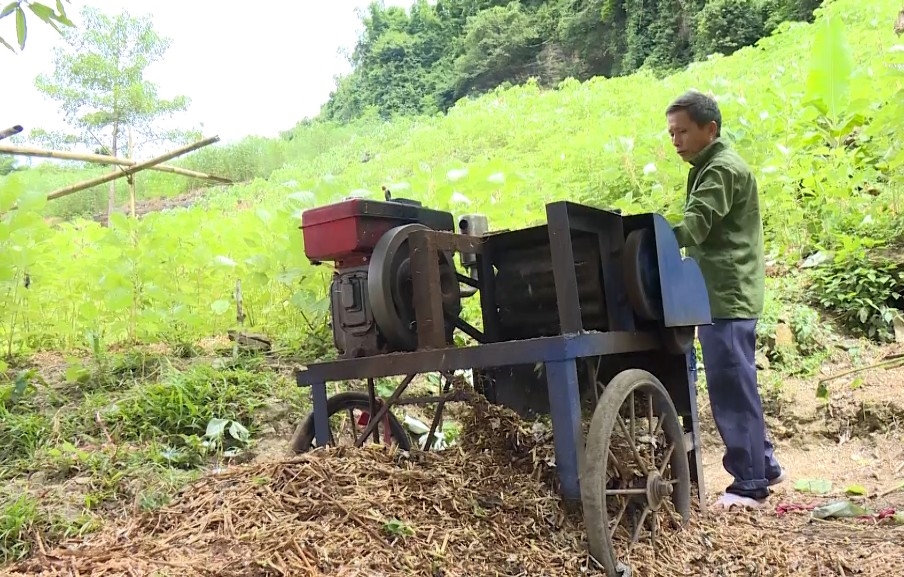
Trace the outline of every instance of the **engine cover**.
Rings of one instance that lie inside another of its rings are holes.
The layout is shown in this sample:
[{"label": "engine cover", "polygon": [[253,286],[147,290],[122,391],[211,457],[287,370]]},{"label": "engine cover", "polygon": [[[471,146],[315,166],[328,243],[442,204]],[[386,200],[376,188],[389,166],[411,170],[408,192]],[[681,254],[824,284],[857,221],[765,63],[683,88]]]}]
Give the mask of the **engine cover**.
[{"label": "engine cover", "polygon": [[406,199],[398,199],[390,201],[381,201],[362,199],[348,199],[343,201],[307,210],[302,213],[302,228],[305,255],[313,262],[334,261],[339,269],[362,264],[374,250],[379,239],[391,229],[407,224],[417,223],[434,230],[454,231],[454,221],[451,213],[422,207],[419,202]]},{"label": "engine cover", "polygon": [[[302,215],[302,226],[305,254],[314,265],[333,260],[335,271],[331,279],[330,306],[333,342],[341,358],[356,358],[417,349],[418,341],[414,308],[409,236],[415,230],[455,231],[452,213],[423,207],[420,202],[407,199],[381,201],[362,199],[347,199],[343,201],[305,211]],[[454,326],[452,319],[457,318],[461,310],[461,293],[451,252],[439,254],[440,286],[434,289],[443,303],[447,343],[451,343]]]},{"label": "engine cover", "polygon": [[385,347],[385,341],[380,334],[371,309],[368,292],[368,269],[366,265],[337,272],[333,275],[330,293],[333,341],[340,358],[356,358],[379,354]]}]

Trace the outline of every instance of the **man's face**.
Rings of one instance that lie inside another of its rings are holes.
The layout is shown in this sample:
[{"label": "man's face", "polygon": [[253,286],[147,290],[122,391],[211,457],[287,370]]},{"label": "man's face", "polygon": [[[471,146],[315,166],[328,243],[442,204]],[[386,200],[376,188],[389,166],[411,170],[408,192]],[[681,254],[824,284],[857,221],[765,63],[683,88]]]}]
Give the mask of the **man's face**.
[{"label": "man's face", "polygon": [[717,127],[715,122],[711,122],[700,128],[689,116],[686,110],[680,110],[667,115],[668,127],[672,142],[678,154],[686,162],[698,153],[716,138]]}]

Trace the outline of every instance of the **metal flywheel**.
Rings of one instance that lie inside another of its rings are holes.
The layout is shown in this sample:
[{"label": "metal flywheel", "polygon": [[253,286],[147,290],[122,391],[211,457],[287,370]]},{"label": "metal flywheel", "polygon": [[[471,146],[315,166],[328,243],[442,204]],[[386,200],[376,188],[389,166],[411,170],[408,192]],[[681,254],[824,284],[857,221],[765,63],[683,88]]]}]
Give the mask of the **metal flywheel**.
[{"label": "metal flywheel", "polygon": [[[387,340],[398,350],[415,350],[417,346],[417,336],[409,237],[416,230],[431,230],[422,224],[408,224],[391,229],[381,237],[374,249],[368,269],[368,294],[376,323]],[[440,251],[438,256],[440,275],[440,290],[444,311],[448,316],[457,317],[461,311],[461,293],[451,252]],[[447,322],[447,334],[451,334],[451,323]]]}]

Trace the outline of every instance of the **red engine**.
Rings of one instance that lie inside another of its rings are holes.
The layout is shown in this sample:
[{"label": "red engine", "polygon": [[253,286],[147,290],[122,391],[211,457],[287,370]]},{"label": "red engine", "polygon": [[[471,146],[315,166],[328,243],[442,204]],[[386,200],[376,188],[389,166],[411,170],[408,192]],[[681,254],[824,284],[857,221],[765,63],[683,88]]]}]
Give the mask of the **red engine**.
[{"label": "red engine", "polygon": [[[455,232],[452,213],[422,207],[421,202],[405,199],[381,201],[362,199],[351,199],[308,210],[301,215],[305,255],[316,265],[328,260],[335,263],[330,296],[333,340],[342,358],[352,358],[415,349],[417,341],[412,300],[410,263],[407,238],[412,231],[423,228]],[[440,262],[444,305],[456,312],[461,310],[459,286],[452,259],[450,254]],[[448,330],[451,339],[452,326]]]},{"label": "red engine", "polygon": [[334,261],[338,270],[366,262],[382,236],[393,228],[412,223],[420,224],[434,230],[454,231],[454,221],[451,213],[421,207],[421,202],[404,199],[381,201],[362,199],[350,199],[340,202],[304,211],[301,226],[303,233],[305,255],[313,262]]}]

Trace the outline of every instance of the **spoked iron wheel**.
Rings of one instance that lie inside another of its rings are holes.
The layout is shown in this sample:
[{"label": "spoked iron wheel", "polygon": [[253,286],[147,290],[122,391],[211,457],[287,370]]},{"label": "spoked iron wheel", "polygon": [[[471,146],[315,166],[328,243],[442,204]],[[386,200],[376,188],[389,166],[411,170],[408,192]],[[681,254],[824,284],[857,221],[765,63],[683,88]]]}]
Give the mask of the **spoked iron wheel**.
[{"label": "spoked iron wheel", "polygon": [[607,386],[595,409],[587,438],[581,484],[582,500],[590,553],[603,567],[609,577],[622,577],[625,573],[618,557],[635,544],[645,542],[655,547],[663,527],[677,529],[686,523],[690,514],[690,473],[687,453],[683,441],[683,430],[675,407],[662,383],[647,371],[633,369],[620,372]]},{"label": "spoked iron wheel", "polygon": [[[358,436],[362,434],[367,426],[371,416],[370,411],[369,398],[367,393],[353,391],[336,394],[328,399],[327,404],[330,426],[329,446],[354,445]],[[375,428],[373,434],[368,436],[368,441],[386,444],[397,444],[401,450],[410,450],[410,439],[406,431],[398,420],[391,412],[387,412]],[[296,453],[308,452],[314,445],[315,440],[314,417],[312,412],[297,428],[292,440],[292,450]],[[383,403],[380,399],[376,399],[375,414],[378,413]]]}]

